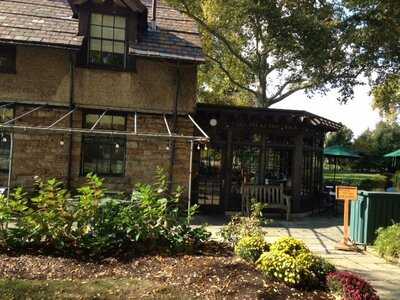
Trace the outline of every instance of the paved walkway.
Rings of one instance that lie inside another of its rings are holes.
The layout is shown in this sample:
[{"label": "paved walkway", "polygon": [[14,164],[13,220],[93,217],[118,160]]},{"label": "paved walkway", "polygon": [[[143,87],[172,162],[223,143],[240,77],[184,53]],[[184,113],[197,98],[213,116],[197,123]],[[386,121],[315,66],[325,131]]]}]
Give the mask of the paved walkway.
[{"label": "paved walkway", "polygon": [[[344,252],[335,250],[334,247],[341,238],[343,233],[342,220],[337,218],[325,217],[311,217],[289,222],[283,221],[275,221],[265,229],[267,240],[271,242],[283,236],[291,236],[303,240],[313,252],[326,258],[339,269],[348,270],[356,273],[365,278],[377,289],[381,299],[400,300],[400,266],[396,266],[385,262],[384,260],[369,253]],[[214,237],[217,237],[216,232],[219,231],[225,220],[211,218],[207,220],[210,225],[208,229],[212,232]]]}]

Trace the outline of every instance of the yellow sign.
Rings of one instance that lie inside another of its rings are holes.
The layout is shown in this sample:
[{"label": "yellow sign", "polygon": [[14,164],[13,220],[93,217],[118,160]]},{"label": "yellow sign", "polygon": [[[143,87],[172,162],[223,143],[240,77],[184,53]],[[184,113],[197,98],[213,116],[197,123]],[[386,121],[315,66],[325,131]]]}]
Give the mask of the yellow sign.
[{"label": "yellow sign", "polygon": [[336,189],[336,199],[339,200],[345,200],[356,201],[358,196],[358,191],[357,187],[347,186],[337,186]]}]

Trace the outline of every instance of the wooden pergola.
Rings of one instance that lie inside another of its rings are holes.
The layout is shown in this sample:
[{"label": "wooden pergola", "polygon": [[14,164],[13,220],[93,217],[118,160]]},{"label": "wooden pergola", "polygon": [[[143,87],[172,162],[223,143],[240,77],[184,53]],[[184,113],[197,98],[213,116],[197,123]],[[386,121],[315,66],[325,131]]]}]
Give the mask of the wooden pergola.
[{"label": "wooden pergola", "polygon": [[194,184],[196,191],[196,201],[200,206],[209,211],[240,211],[242,206],[240,190],[243,184],[266,185],[283,185],[286,193],[291,196],[292,212],[303,212],[311,210],[315,206],[323,187],[323,149],[326,132],[337,131],[342,125],[305,111],[291,110],[250,108],[203,104],[199,104],[196,119],[199,124],[210,136],[210,143],[208,147],[201,147],[200,151],[195,152],[195,165],[198,169]]}]

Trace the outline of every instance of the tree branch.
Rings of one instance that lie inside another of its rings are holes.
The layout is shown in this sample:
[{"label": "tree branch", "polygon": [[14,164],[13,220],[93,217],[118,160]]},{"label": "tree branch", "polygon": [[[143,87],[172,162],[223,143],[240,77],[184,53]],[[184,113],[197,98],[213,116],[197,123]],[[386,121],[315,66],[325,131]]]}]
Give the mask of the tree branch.
[{"label": "tree branch", "polygon": [[258,96],[257,92],[242,84],[235,80],[228,70],[224,67],[222,62],[221,62],[217,59],[209,55],[205,54],[205,56],[211,60],[216,63],[223,72],[229,79],[232,83],[238,87],[251,93],[256,96]]},{"label": "tree branch", "polygon": [[251,70],[253,70],[253,65],[246,60],[240,53],[234,49],[228,39],[222,34],[217,30],[208,25],[205,21],[191,12],[186,1],[181,1],[181,2],[185,8],[185,10],[183,11],[179,9],[179,11],[187,15],[193,19],[207,31],[221,41],[233,56],[234,56]]},{"label": "tree branch", "polygon": [[301,90],[308,89],[306,88],[310,88],[314,85],[311,83],[307,84],[304,84],[289,90],[290,91],[288,91],[280,96],[274,99],[273,98],[269,98],[268,100],[271,104],[270,105],[277,103],[288,97],[293,94]]}]

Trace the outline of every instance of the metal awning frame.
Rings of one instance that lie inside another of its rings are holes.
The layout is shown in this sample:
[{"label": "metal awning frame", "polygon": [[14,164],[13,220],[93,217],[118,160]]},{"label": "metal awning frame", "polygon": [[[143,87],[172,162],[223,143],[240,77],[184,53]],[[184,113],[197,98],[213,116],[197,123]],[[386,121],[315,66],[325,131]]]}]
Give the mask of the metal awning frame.
[{"label": "metal awning frame", "polygon": [[[59,123],[77,111],[77,107],[69,108],[69,111],[47,126],[37,126],[15,125],[15,121],[19,120],[41,109],[48,107],[48,105],[39,105],[34,108],[12,119],[0,124],[0,132],[2,129],[11,131],[10,138],[10,149],[9,166],[7,196],[8,199],[10,195],[13,160],[14,130],[48,132],[58,134],[71,134],[75,133],[82,134],[99,135],[120,136],[131,137],[152,138],[172,140],[181,140],[189,142],[190,144],[188,188],[188,222],[190,222],[190,213],[192,193],[192,181],[193,159],[194,143],[206,143],[210,141],[209,137],[205,132],[193,118],[189,113],[187,116],[188,118],[195,127],[201,132],[202,136],[190,136],[180,135],[172,132],[168,122],[166,114],[162,114],[162,115],[168,134],[160,133],[139,133],[138,128],[138,112],[134,112],[134,131],[97,130],[96,128],[103,118],[110,110],[105,108],[97,120],[90,129],[78,128],[70,128],[54,127]],[[0,105],[0,110],[16,104],[15,102],[12,102]],[[57,109],[67,109],[64,107],[60,107]]]},{"label": "metal awning frame", "polygon": [[[47,105],[39,105],[34,108],[12,119],[0,124],[0,129],[13,130],[47,132],[59,134],[70,134],[74,133],[81,134],[104,135],[115,136],[138,137],[147,138],[156,138],[170,140],[175,140],[192,141],[200,143],[205,143],[209,142],[210,138],[191,116],[189,113],[187,117],[195,127],[201,132],[201,136],[194,136],[177,134],[172,132],[167,120],[166,114],[161,114],[167,130],[167,134],[163,133],[145,133],[139,132],[138,123],[138,112],[134,112],[134,131],[102,130],[96,128],[104,117],[110,110],[105,108],[91,128],[60,127],[56,127],[60,122],[77,111],[76,107],[71,109],[56,120],[52,124],[48,125],[33,126],[27,125],[14,125],[15,121],[22,119],[41,109],[48,107]],[[16,103],[9,103],[0,106],[1,110]]]}]

